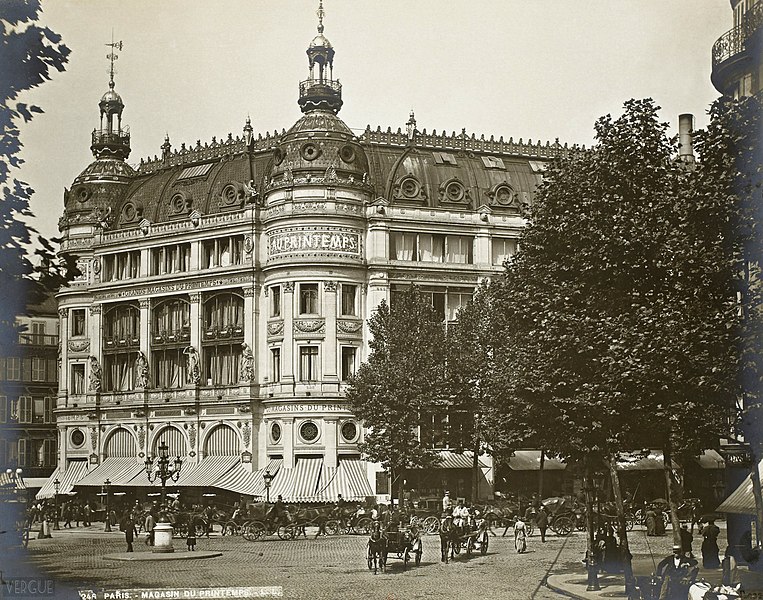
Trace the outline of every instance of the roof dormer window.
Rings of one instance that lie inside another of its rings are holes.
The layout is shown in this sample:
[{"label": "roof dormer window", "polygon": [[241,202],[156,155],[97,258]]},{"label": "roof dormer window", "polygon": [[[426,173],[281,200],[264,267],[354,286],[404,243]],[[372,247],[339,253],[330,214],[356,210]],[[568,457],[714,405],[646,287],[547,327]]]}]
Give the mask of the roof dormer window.
[{"label": "roof dormer window", "polygon": [[447,164],[457,166],[457,162],[456,158],[453,154],[444,152],[433,152],[433,157],[436,164]]},{"label": "roof dormer window", "polygon": [[485,168],[494,169],[505,169],[503,159],[497,157],[489,156],[482,156],[481,158]]}]

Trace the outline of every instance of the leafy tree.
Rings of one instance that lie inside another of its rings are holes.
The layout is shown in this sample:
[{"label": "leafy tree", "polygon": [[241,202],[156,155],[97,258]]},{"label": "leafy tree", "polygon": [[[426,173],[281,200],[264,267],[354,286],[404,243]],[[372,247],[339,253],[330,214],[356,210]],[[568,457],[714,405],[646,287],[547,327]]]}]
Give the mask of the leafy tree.
[{"label": "leafy tree", "polygon": [[505,343],[503,314],[495,310],[496,291],[499,284],[485,279],[476,289],[473,299],[459,310],[456,320],[448,330],[448,342],[449,356],[447,373],[451,400],[450,414],[464,415],[467,425],[462,445],[474,452],[472,487],[472,501],[476,501],[478,496],[479,468],[479,454],[490,453],[496,461],[506,457],[528,436],[524,420],[512,402],[512,397],[502,393],[505,388],[496,378],[496,365],[503,356]]},{"label": "leafy tree", "polygon": [[53,244],[39,235],[32,259],[29,255],[28,248],[36,231],[23,220],[32,216],[29,203],[33,190],[25,183],[12,177],[12,169],[19,168],[23,161],[18,157],[21,147],[19,121],[29,122],[35,113],[42,113],[41,108],[18,101],[19,95],[49,80],[53,69],[63,72],[70,50],[62,43],[60,35],[36,24],[41,10],[39,0],[6,0],[0,4],[0,25],[2,32],[0,43],[0,63],[3,75],[0,79],[0,287],[3,291],[3,301],[0,305],[0,339],[5,344],[13,343],[17,334],[15,322],[16,316],[25,312],[27,304],[40,303],[48,293],[68,281],[74,273],[74,260],[62,254],[63,263],[56,259]]},{"label": "leafy tree", "polygon": [[692,170],[676,159],[676,144],[666,136],[667,124],[658,122],[657,108],[651,100],[629,100],[621,118],[603,117],[596,124],[596,143],[590,150],[577,150],[550,165],[520,243],[522,249],[507,268],[503,289],[503,312],[512,315],[511,343],[504,369],[509,388],[527,407],[531,430],[544,447],[583,466],[589,483],[593,472],[605,468],[610,474],[620,515],[620,534],[628,544],[615,464],[620,452],[654,445],[664,448],[671,503],[681,491],[671,468],[672,455],[694,455],[717,439],[726,405],[734,393],[734,358],[729,322],[731,281],[718,252],[708,252],[718,234],[718,226],[702,229],[698,224],[706,217],[690,204]]},{"label": "leafy tree", "polygon": [[399,492],[402,485],[402,473],[407,469],[433,466],[439,459],[436,453],[421,444],[419,433],[420,417],[445,408],[445,334],[443,322],[432,306],[431,301],[414,285],[402,292],[394,295],[390,306],[383,300],[368,322],[371,339],[369,343],[371,351],[368,361],[361,364],[349,385],[346,396],[353,413],[363,420],[368,429],[360,449],[372,461],[378,462],[391,473],[394,488]]}]

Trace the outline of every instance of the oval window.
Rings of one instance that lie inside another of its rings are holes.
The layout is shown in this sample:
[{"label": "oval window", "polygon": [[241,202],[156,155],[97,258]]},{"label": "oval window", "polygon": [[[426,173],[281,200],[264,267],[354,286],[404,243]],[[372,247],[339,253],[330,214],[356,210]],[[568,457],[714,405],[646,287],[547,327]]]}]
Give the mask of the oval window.
[{"label": "oval window", "polygon": [[281,427],[279,423],[273,423],[271,427],[271,438],[274,444],[280,441],[282,433],[281,431]]},{"label": "oval window", "polygon": [[342,436],[345,441],[350,442],[354,441],[357,437],[358,432],[357,425],[352,421],[348,421],[343,424],[341,428],[341,432]]},{"label": "oval window", "polygon": [[83,445],[85,441],[85,435],[80,429],[76,429],[72,431],[70,438],[72,445],[75,447],[79,447]]}]

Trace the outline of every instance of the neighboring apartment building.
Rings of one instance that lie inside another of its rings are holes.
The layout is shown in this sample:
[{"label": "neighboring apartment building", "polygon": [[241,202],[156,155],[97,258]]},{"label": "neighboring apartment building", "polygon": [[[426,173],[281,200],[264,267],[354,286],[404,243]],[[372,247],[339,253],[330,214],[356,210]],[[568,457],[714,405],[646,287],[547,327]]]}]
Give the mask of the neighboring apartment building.
[{"label": "neighboring apartment building", "polygon": [[54,413],[58,388],[58,376],[59,322],[55,298],[51,295],[43,304],[28,306],[27,315],[17,317],[17,323],[25,329],[18,334],[17,343],[4,346],[0,355],[0,468],[3,473],[8,469],[15,471],[20,468],[24,479],[46,477],[55,470],[57,463],[57,432]]},{"label": "neighboring apartment building", "polygon": [[759,94],[763,88],[763,0],[731,0],[733,15],[733,27],[716,41],[712,49],[712,69],[711,80],[714,86],[721,94],[736,98]]},{"label": "neighboring apartment building", "polygon": [[[269,492],[293,500],[334,500],[339,491],[347,498],[388,493],[388,481],[378,466],[362,462],[358,447],[365,432],[343,401],[347,379],[368,353],[367,320],[377,305],[404,285],[419,284],[445,320],[452,320],[482,278],[497,273],[515,250],[524,223],[522,208],[531,204],[545,162],[566,150],[558,145],[419,131],[412,113],[405,131],[370,129],[356,136],[337,115],[342,105],[342,86],[333,77],[334,49],[323,34],[322,10],[318,33],[308,48],[309,78],[299,84],[300,119],[280,135],[255,135],[248,118],[242,135],[173,150],[166,138],[160,156],[129,166],[130,134],[122,124],[123,103],[112,78],[100,104],[100,127],[92,133],[94,160],[65,193],[61,228],[64,250],[77,255],[82,277],[58,295],[61,318],[62,366],[56,413],[62,443],[58,475],[64,491],[77,484],[98,486],[108,477],[115,486],[138,488],[147,486],[142,461],[164,441],[185,464],[178,486],[213,487],[234,493],[263,495],[262,472],[278,473]],[[435,477],[437,489],[463,479],[468,490],[470,458],[448,449],[447,423],[432,423],[432,443],[446,452],[442,477]]]}]

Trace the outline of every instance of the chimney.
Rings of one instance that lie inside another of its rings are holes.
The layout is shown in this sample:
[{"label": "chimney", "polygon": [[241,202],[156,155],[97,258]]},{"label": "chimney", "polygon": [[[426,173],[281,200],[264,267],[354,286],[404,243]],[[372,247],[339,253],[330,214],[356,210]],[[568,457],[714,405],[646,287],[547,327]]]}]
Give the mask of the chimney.
[{"label": "chimney", "polygon": [[692,138],[694,122],[694,116],[691,114],[681,114],[679,117],[679,159],[683,162],[690,165],[694,163],[695,159],[693,152]]}]

